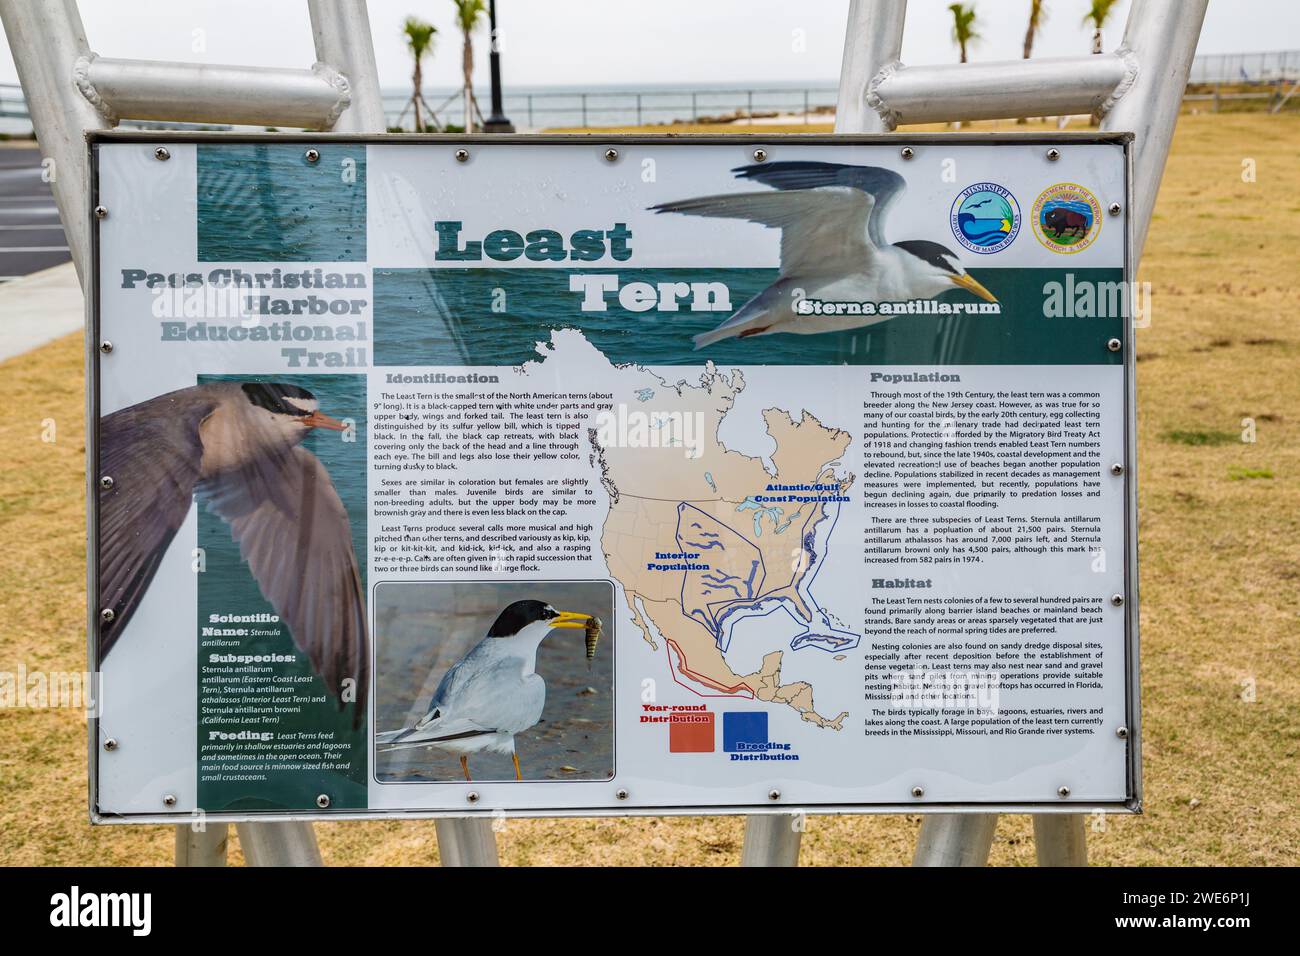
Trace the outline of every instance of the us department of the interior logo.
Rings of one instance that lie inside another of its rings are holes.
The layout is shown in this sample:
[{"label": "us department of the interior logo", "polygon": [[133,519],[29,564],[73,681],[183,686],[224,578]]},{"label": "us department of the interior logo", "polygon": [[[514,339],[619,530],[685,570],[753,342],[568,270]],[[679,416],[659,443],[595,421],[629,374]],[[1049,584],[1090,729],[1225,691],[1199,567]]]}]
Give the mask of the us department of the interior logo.
[{"label": "us department of the interior logo", "polygon": [[1065,254],[1077,253],[1091,245],[1099,234],[1103,217],[1099,200],[1087,189],[1075,183],[1057,183],[1044,190],[1036,199],[1031,214],[1033,230],[1040,243],[1052,251]]},{"label": "us department of the interior logo", "polygon": [[1011,244],[1018,234],[1021,223],[1020,209],[1014,196],[1005,188],[995,183],[981,182],[967,187],[958,194],[951,209],[950,220],[954,235],[964,247],[978,254],[991,254],[1001,251]]}]

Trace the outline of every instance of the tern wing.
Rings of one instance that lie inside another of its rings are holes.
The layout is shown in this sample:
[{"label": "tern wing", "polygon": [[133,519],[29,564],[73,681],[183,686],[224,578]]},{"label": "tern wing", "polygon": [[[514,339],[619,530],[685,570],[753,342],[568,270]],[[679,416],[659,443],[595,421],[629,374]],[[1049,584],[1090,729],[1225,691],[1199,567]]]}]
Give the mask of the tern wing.
[{"label": "tern wing", "polygon": [[798,190],[819,190],[834,187],[852,188],[871,196],[875,202],[868,215],[867,230],[869,241],[876,247],[883,247],[888,243],[884,237],[884,222],[890,210],[905,188],[906,180],[896,172],[880,167],[863,166],[813,161],[783,161],[748,165],[732,169],[738,178],[750,179],[783,191]]},{"label": "tern wing", "polygon": [[877,249],[868,236],[868,223],[875,200],[871,193],[841,185],[828,185],[823,187],[794,190],[722,194],[661,204],[651,207],[657,213],[671,212],[708,217],[742,219],[781,229],[781,272],[783,276],[863,269]]},{"label": "tern wing", "polygon": [[296,644],[306,652],[329,692],[343,703],[344,679],[355,680],[354,726],[359,724],[365,712],[369,661],[365,603],[346,510],[322,463],[306,449],[295,445],[282,454],[260,454],[240,468],[224,471],[199,483],[196,492],[228,525],[262,592],[286,624]]},{"label": "tern wing", "polygon": [[99,607],[113,609],[115,619],[100,629],[99,659],[109,653],[139,604],[175,534],[187,515],[201,465],[202,449],[199,434],[201,423],[216,407],[216,399],[204,390],[191,388],[169,393],[101,417],[98,431],[99,475],[112,477],[112,487],[98,489],[98,570]]}]

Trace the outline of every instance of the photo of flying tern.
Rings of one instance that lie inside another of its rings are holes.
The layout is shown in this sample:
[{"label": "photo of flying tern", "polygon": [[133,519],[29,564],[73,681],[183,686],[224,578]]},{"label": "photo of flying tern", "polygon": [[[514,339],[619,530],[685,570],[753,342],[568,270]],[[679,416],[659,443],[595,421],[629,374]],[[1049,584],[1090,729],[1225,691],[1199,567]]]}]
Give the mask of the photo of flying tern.
[{"label": "photo of flying tern", "polygon": [[344,424],[324,414],[312,392],[288,383],[216,382],[180,389],[101,417],[99,424],[100,474],[98,509],[99,541],[98,579],[101,614],[99,656],[101,661],[113,650],[138,607],[195,498],[225,522],[259,588],[342,708],[346,679],[355,687],[354,727],[365,713],[369,660],[365,602],[346,509],[322,462],[300,444],[314,429],[345,430]]},{"label": "photo of flying tern", "polygon": [[515,600],[499,613],[483,638],[445,672],[423,709],[423,716],[409,726],[376,734],[376,743],[381,754],[410,748],[435,748],[457,756],[465,780],[472,780],[468,756],[481,753],[507,754],[512,758],[515,780],[523,780],[515,737],[539,725],[546,705],[548,684],[537,671],[538,649],[544,639],[556,630],[579,631],[583,633],[589,662],[597,644],[590,632],[599,626],[591,614],[558,610],[541,600]]},{"label": "photo of flying tern", "polygon": [[649,208],[655,212],[745,220],[781,230],[779,279],[747,302],[717,329],[693,337],[697,349],[727,339],[780,333],[809,334],[847,330],[885,321],[892,315],[868,314],[797,314],[795,305],[802,298],[842,302],[895,302],[932,298],[957,287],[991,303],[998,300],[966,271],[955,252],[936,242],[918,238],[890,243],[885,238],[885,219],[906,186],[903,176],[885,168],[812,161],[787,161],[754,164],[730,170],[738,177],[774,187],[764,191],[720,194],[664,203]]}]

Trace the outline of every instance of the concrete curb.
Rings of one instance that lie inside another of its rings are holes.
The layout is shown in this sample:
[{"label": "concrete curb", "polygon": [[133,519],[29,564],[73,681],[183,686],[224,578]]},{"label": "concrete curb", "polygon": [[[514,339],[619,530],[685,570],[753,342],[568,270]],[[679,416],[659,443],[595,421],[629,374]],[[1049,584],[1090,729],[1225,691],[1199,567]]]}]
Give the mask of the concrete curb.
[{"label": "concrete curb", "polygon": [[0,362],[25,353],[63,336],[82,329],[84,322],[84,300],[73,263],[67,262],[0,285]]}]

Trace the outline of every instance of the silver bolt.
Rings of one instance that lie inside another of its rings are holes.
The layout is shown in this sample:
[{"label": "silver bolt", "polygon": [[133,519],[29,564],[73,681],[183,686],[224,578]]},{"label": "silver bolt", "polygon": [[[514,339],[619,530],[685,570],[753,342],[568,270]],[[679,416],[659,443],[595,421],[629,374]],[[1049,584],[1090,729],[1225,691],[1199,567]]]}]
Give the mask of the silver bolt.
[{"label": "silver bolt", "polygon": [[155,149],[154,154],[155,158],[160,161],[165,161],[170,159],[170,152],[165,146],[160,146]]},{"label": "silver bolt", "polygon": [[770,800],[775,801],[779,800],[781,797],[781,793],[778,789],[774,789],[769,792],[768,796]]},{"label": "silver bolt", "polygon": [[177,801],[176,795],[168,793],[163,796],[162,801],[164,805],[170,807],[175,805]]},{"label": "silver bolt", "polygon": [[115,613],[112,608],[103,608],[100,613],[100,619],[104,624],[111,623],[115,618]]},{"label": "silver bolt", "polygon": [[1124,466],[1118,462],[1111,465],[1110,470],[1111,474],[1115,476],[1121,476],[1124,472]]},{"label": "silver bolt", "polygon": [[467,802],[471,803],[475,803],[479,801],[480,796],[477,791],[471,791],[466,794]]},{"label": "silver bolt", "polygon": [[1116,593],[1110,599],[1112,605],[1118,607],[1123,606],[1125,599],[1123,595]]},{"label": "silver bolt", "polygon": [[919,786],[914,786],[911,791],[911,795],[915,798],[920,798],[924,796],[924,789]]},{"label": "silver bolt", "polygon": [[911,160],[914,156],[914,150],[910,147],[903,147],[900,152],[902,159],[907,160]]},{"label": "silver bolt", "polygon": [[1117,352],[1121,350],[1122,346],[1122,341],[1117,338],[1112,338],[1108,340],[1107,345],[1108,350],[1112,352]]},{"label": "silver bolt", "polygon": [[94,212],[95,217],[102,220],[108,216],[108,209],[104,206],[100,205],[95,207]]},{"label": "silver bolt", "polygon": [[1064,785],[1059,787],[1057,793],[1062,798],[1066,798],[1070,796],[1071,791],[1069,787]]},{"label": "silver bolt", "polygon": [[105,739],[103,745],[104,750],[111,752],[116,750],[118,746],[118,743],[116,739],[111,737]]},{"label": "silver bolt", "polygon": [[753,158],[755,162],[761,163],[765,161],[767,157],[767,151],[761,148],[756,148],[753,152]]},{"label": "silver bolt", "polygon": [[110,476],[106,475],[101,477],[99,484],[100,484],[101,489],[106,490],[113,488],[114,484],[114,479]]},{"label": "silver bolt", "polygon": [[326,794],[320,794],[316,799],[316,803],[319,808],[324,809],[329,807],[331,803],[330,797]]},{"label": "silver bolt", "polygon": [[106,340],[100,343],[100,351],[104,354],[108,354],[112,352],[114,347],[112,341]]},{"label": "silver bolt", "polygon": [[613,162],[617,160],[619,154],[617,150],[613,148],[609,148],[605,151],[604,156],[607,161]]},{"label": "silver bolt", "polygon": [[1115,729],[1116,736],[1120,739],[1127,739],[1129,735],[1128,727],[1121,726]]},{"label": "silver bolt", "polygon": [[309,148],[304,155],[305,158],[308,163],[314,163],[318,162],[320,158],[320,154],[318,150],[314,148]]},{"label": "silver bolt", "polygon": [[1060,159],[1060,153],[1058,149],[1054,148],[1050,148],[1045,155],[1047,159],[1054,162]]},{"label": "silver bolt", "polygon": [[467,162],[470,156],[469,151],[463,148],[456,150],[455,154],[454,154],[457,161],[462,163]]},{"label": "silver bolt", "polygon": [[626,800],[629,796],[629,792],[625,789],[620,789],[616,791],[616,798],[620,800]]},{"label": "silver bolt", "polygon": [[1111,216],[1118,216],[1122,210],[1122,206],[1117,202],[1109,204],[1108,211]]}]

